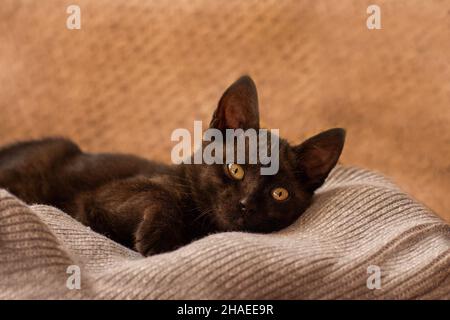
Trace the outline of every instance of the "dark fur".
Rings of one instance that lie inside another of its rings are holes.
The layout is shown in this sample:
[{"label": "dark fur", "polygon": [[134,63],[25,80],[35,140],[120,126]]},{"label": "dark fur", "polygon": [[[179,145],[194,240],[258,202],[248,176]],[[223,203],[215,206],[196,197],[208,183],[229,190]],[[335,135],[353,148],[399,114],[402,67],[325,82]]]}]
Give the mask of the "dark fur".
[{"label": "dark fur", "polygon": [[[292,147],[284,140],[280,140],[280,171],[274,176],[260,176],[259,165],[244,165],[245,177],[240,181],[234,181],[225,174],[224,165],[164,165],[130,155],[84,153],[72,141],[61,138],[51,138],[14,144],[0,149],[0,186],[7,189],[28,203],[42,203],[58,207],[94,230],[146,255],[172,250],[195,239],[212,232],[237,230],[259,232],[269,232],[283,228],[293,223],[309,205],[314,192],[323,182],[336,163],[343,148],[345,133],[343,129],[331,129],[312,138],[297,146]],[[210,126],[222,130],[229,128],[259,128],[259,117],[257,95],[253,81],[248,77],[242,77],[225,92],[213,116]],[[271,190],[276,187],[284,187],[290,192],[290,199],[279,203],[271,197]],[[246,211],[242,210],[241,201],[246,202]]]}]

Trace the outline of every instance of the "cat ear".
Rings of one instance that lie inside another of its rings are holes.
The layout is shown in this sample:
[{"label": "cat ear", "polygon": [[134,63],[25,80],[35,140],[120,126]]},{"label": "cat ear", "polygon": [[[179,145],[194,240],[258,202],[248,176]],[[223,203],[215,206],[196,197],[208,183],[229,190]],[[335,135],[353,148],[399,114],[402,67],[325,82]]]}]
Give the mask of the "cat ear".
[{"label": "cat ear", "polygon": [[259,129],[259,121],[258,100],[256,87],[252,79],[248,76],[243,76],[235,82],[225,91],[218,104],[218,106],[213,115],[210,125],[211,128],[215,128],[220,130],[241,128],[246,129],[252,128],[255,129]]},{"label": "cat ear", "polygon": [[297,158],[298,167],[304,183],[309,190],[313,191],[322,185],[329,173],[335,166],[339,158],[343,148],[345,140],[345,130],[340,128],[335,128],[323,132],[308,139],[298,146],[293,148]]}]

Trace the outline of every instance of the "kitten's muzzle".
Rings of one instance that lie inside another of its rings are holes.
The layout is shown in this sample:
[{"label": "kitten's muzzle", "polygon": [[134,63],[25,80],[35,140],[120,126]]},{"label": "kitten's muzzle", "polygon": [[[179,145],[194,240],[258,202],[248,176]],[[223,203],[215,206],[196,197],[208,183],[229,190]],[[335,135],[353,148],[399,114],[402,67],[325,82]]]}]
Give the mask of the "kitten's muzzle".
[{"label": "kitten's muzzle", "polygon": [[242,214],[250,214],[254,211],[248,206],[248,200],[249,199],[245,198],[241,200],[240,200],[239,204],[239,208]]}]

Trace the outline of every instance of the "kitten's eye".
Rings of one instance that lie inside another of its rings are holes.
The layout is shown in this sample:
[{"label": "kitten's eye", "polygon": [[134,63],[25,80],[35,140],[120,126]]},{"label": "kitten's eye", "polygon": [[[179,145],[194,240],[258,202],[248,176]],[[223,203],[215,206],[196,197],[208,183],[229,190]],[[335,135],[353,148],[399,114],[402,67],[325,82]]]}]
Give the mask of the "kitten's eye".
[{"label": "kitten's eye", "polygon": [[238,164],[229,164],[227,165],[226,166],[226,171],[228,175],[229,176],[233,179],[238,180],[242,180],[244,176],[244,169]]},{"label": "kitten's eye", "polygon": [[278,201],[282,201],[286,200],[289,196],[289,192],[284,188],[279,187],[274,189],[273,189],[271,194],[274,199]]}]

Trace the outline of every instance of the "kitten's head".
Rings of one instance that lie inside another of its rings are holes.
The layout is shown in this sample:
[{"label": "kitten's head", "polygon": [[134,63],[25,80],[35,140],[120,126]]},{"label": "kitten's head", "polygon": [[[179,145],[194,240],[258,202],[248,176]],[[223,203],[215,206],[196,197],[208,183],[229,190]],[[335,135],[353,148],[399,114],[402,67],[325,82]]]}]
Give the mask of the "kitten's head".
[{"label": "kitten's head", "polygon": [[[279,171],[274,175],[262,175],[260,170],[261,164],[227,164],[197,165],[193,177],[193,196],[197,206],[203,214],[208,215],[218,228],[225,231],[240,230],[258,232],[269,232],[281,229],[293,223],[304,211],[310,204],[314,191],[321,186],[337,162],[343,148],[345,137],[345,130],[338,128],[334,128],[323,132],[305,141],[299,145],[292,146],[284,139],[279,138]],[[219,102],[210,124],[210,128],[215,128],[225,133],[225,129],[260,129],[257,92],[254,82],[247,75],[239,79],[226,90]]]}]

